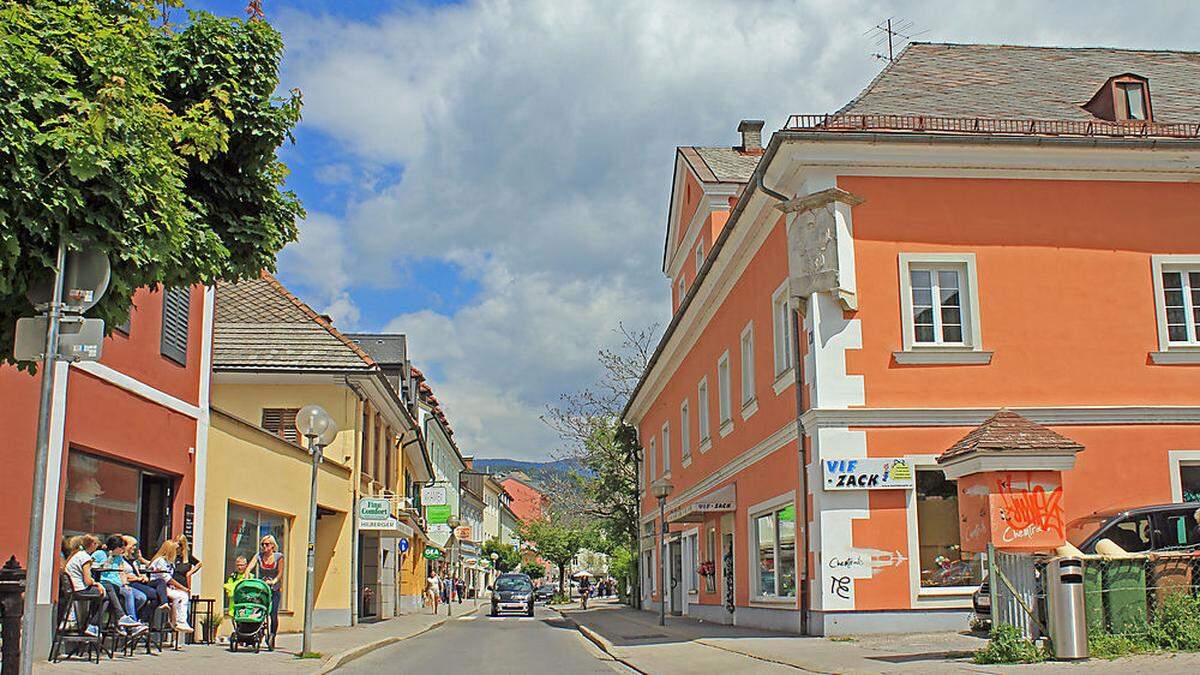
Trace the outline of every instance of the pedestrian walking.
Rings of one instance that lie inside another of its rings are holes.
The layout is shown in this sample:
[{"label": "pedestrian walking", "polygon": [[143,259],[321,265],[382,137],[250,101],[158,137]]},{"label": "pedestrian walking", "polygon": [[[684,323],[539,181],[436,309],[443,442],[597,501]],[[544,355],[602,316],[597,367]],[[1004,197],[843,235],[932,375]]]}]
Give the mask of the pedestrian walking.
[{"label": "pedestrian walking", "polygon": [[260,539],[260,550],[254,557],[247,568],[247,574],[253,574],[270,586],[272,591],[272,601],[270,621],[270,635],[268,643],[268,650],[274,650],[276,637],[279,625],[278,616],[281,599],[281,582],[284,577],[284,567],[285,563],[283,554],[278,551],[278,543],[273,535],[267,534]]},{"label": "pedestrian walking", "polygon": [[433,614],[437,615],[438,606],[441,593],[441,584],[436,569],[431,568],[430,573],[427,579],[426,597],[432,604],[433,610]]},{"label": "pedestrian walking", "polygon": [[461,578],[457,578],[455,584],[455,590],[457,597],[457,603],[462,604],[463,599],[465,591],[465,582]]}]

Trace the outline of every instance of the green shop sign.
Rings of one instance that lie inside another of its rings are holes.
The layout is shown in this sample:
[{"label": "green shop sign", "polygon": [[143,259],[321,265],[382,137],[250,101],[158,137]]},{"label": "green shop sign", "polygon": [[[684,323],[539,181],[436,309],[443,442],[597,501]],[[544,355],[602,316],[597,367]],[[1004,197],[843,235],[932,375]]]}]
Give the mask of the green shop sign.
[{"label": "green shop sign", "polygon": [[442,551],[436,548],[431,547],[427,547],[424,551],[423,556],[427,559],[434,560],[442,558]]},{"label": "green shop sign", "polygon": [[451,513],[451,509],[449,505],[432,505],[426,507],[426,515],[428,524],[444,524],[448,523]]}]

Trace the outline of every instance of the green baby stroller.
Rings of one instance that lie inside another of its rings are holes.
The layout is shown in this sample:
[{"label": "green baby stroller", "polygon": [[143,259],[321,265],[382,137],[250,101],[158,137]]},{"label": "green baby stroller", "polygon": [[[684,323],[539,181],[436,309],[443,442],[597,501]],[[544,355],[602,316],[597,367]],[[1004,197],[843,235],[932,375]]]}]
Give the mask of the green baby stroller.
[{"label": "green baby stroller", "polygon": [[268,628],[271,611],[272,591],[269,585],[258,579],[249,578],[237,582],[232,592],[231,616],[233,623],[233,632],[229,639],[230,651],[237,651],[239,645],[250,647],[257,653],[268,638]]}]

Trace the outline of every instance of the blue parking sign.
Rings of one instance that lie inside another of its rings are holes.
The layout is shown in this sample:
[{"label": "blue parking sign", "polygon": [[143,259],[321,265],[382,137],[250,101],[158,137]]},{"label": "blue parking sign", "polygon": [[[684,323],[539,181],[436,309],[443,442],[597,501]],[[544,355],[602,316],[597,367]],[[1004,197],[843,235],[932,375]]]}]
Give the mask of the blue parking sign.
[{"label": "blue parking sign", "polygon": [[405,553],[409,550],[410,546],[408,538],[400,538],[398,545],[399,550],[401,553]]}]

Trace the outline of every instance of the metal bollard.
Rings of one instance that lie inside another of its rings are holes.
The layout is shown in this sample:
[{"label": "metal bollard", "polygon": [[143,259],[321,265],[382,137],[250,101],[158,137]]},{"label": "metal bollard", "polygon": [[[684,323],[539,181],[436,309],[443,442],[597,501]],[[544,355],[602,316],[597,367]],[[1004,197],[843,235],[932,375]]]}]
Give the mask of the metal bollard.
[{"label": "metal bollard", "polygon": [[1059,558],[1050,562],[1046,569],[1048,588],[1048,626],[1053,647],[1054,656],[1059,659],[1085,659],[1089,657],[1088,639],[1085,612],[1085,600],[1083,570],[1083,561],[1076,558]]},{"label": "metal bollard", "polygon": [[26,572],[13,555],[0,570],[0,616],[2,620],[2,636],[3,646],[0,664],[0,675],[15,675],[19,672],[20,661],[21,626],[23,614],[23,600]]}]

